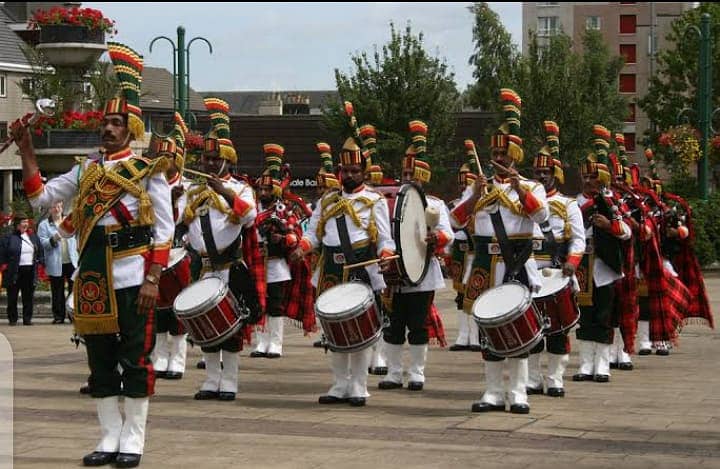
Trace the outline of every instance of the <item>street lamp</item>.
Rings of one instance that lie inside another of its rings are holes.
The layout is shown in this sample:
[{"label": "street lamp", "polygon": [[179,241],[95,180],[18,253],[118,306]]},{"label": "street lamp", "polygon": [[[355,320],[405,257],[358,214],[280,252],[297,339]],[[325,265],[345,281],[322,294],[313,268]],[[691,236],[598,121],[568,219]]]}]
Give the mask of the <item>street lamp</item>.
[{"label": "street lamp", "polygon": [[149,45],[149,52],[152,53],[153,44],[157,41],[163,39],[169,42],[173,48],[173,100],[175,107],[184,119],[187,121],[189,117],[189,100],[190,54],[190,46],[197,40],[203,41],[207,44],[210,54],[214,53],[211,43],[203,37],[194,37],[185,47],[185,29],[182,25],[177,27],[177,44],[166,36],[159,36],[154,38]]}]

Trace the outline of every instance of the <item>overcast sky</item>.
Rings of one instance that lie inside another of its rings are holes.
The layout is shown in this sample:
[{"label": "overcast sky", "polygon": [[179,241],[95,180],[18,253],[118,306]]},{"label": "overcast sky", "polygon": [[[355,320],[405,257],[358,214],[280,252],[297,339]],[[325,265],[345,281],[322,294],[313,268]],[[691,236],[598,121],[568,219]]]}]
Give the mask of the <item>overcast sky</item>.
[{"label": "overcast sky", "polygon": [[[213,44],[213,55],[202,41],[195,41],[190,48],[190,85],[198,91],[261,90],[312,90],[335,89],[333,68],[351,72],[350,55],[362,51],[372,52],[374,45],[384,45],[389,39],[389,22],[402,29],[409,20],[414,32],[424,32],[426,49],[433,55],[445,58],[456,75],[457,85],[463,90],[472,79],[472,69],[466,64],[473,50],[472,37],[473,17],[466,7],[472,3],[342,3],[329,6],[317,3],[144,3],[101,3],[89,2],[82,6],[100,9],[108,17],[117,22],[118,35],[113,39],[132,47],[145,56],[145,65],[172,68],[172,51],[168,41],[157,41],[149,53],[149,44],[154,37],[164,35],[176,41],[178,25],[186,28],[186,45],[193,37],[202,36]],[[489,3],[498,14],[519,46],[522,34],[521,3],[498,3]]]}]

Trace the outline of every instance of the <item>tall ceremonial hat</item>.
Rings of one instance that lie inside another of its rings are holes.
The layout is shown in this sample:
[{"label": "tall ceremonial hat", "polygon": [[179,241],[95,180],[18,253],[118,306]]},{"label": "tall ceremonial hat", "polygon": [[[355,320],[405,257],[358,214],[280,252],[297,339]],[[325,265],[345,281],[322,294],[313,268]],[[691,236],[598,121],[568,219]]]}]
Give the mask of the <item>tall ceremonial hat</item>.
[{"label": "tall ceremonial hat", "polygon": [[555,121],[544,121],[545,139],[546,144],[540,148],[533,162],[533,167],[539,169],[551,169],[555,178],[559,184],[564,184],[564,173],[559,155],[559,127]]},{"label": "tall ceremonial hat", "polygon": [[627,170],[628,162],[626,153],[625,140],[623,133],[614,133],[614,140],[616,148],[616,153],[610,155],[610,160],[612,173],[615,179],[628,180],[628,176],[629,174]]},{"label": "tall ceremonial hat", "polygon": [[427,136],[428,128],[425,122],[418,120],[412,120],[408,125],[411,138],[411,148],[406,153],[403,163],[403,169],[410,169],[413,173],[413,178],[426,183],[430,182],[431,176],[431,169],[427,152]]},{"label": "tall ceremonial hat", "polygon": [[108,42],[107,46],[109,55],[112,62],[119,86],[118,96],[110,99],[105,105],[104,111],[105,115],[112,114],[122,114],[127,116],[127,124],[131,134],[136,141],[143,141],[145,129],[140,106],[140,99],[143,65],[143,57],[128,46],[115,42]]},{"label": "tall ceremonial hat", "polygon": [[470,139],[464,139],[464,145],[466,152],[466,162],[459,168],[458,177],[458,181],[459,185],[472,185],[477,178],[478,170],[476,157],[477,155],[476,147],[474,141]]},{"label": "tall ceremonial hat", "polygon": [[643,178],[650,183],[651,188],[659,195],[662,193],[662,182],[658,174],[657,170],[656,163],[652,149],[650,147],[646,148],[644,153],[649,165],[650,175]]},{"label": "tall ceremonial hat", "polygon": [[230,108],[228,103],[221,99],[212,97],[203,99],[206,109],[210,114],[210,118],[212,127],[210,131],[204,138],[204,151],[207,152],[217,151],[220,158],[224,159],[233,164],[237,164],[237,154],[230,137],[229,116]]},{"label": "tall ceremonial hat", "polygon": [[522,104],[522,100],[516,92],[507,88],[500,89],[500,98],[503,108],[503,113],[504,121],[500,126],[495,134],[491,136],[490,148],[500,148],[507,149],[508,154],[516,163],[520,163],[524,157],[524,152],[522,148],[523,142],[519,135],[520,131],[520,121]]},{"label": "tall ceremonial hat", "polygon": [[359,132],[362,141],[363,151],[367,161],[366,179],[373,185],[378,185],[382,184],[384,175],[377,149],[377,133],[375,127],[372,125],[368,124],[360,127]]},{"label": "tall ceremonial hat", "polygon": [[597,124],[593,126],[593,137],[592,144],[594,151],[589,154],[581,168],[581,174],[593,174],[597,175],[601,183],[607,187],[610,183],[610,171],[608,167],[608,156],[609,142],[611,135],[608,129],[601,125]]},{"label": "tall ceremonial hat", "polygon": [[354,108],[351,102],[345,100],[344,105],[344,111],[348,119],[348,131],[350,135],[345,141],[340,152],[340,164],[345,166],[358,165],[365,171],[367,170],[367,160],[361,148],[362,142],[356,118],[354,114]]},{"label": "tall ceremonial hat", "polygon": [[278,197],[282,196],[283,190],[281,176],[281,168],[283,163],[284,149],[281,145],[271,143],[263,145],[263,149],[265,157],[265,169],[261,177],[260,182],[260,186],[271,186],[273,194]]},{"label": "tall ceremonial hat", "polygon": [[174,117],[174,127],[170,134],[170,136],[174,139],[176,147],[175,158],[175,165],[178,171],[182,171],[185,163],[185,143],[186,137],[189,132],[189,130],[182,116],[179,112],[175,112]]},{"label": "tall ceremonial hat", "polygon": [[320,168],[316,176],[316,181],[319,187],[332,189],[340,187],[340,183],[335,175],[331,150],[331,146],[327,143],[323,142],[318,142],[316,145],[316,149],[319,154],[321,162]]}]

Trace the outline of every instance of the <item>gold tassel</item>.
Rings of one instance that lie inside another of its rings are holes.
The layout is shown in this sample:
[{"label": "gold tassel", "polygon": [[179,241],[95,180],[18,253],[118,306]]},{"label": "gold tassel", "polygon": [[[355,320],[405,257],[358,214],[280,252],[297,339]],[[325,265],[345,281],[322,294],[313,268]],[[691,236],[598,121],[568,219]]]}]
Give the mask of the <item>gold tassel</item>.
[{"label": "gold tassel", "polygon": [[523,162],[524,157],[524,153],[523,148],[510,140],[508,143],[508,155],[517,163]]},{"label": "gold tassel", "polygon": [[554,166],[554,174],[555,178],[559,184],[563,184],[564,182],[564,172],[562,168],[558,166]]},{"label": "gold tassel", "polygon": [[128,128],[136,141],[140,142],[144,141],[145,128],[144,123],[141,118],[134,114],[130,113],[128,115]]},{"label": "gold tassel", "polygon": [[139,207],[138,211],[139,215],[138,220],[140,225],[153,225],[155,222],[155,218],[151,200],[148,193],[144,190],[139,197]]},{"label": "gold tassel", "polygon": [[219,157],[228,161],[233,164],[237,163],[237,154],[234,148],[228,145],[220,145],[219,153]]}]

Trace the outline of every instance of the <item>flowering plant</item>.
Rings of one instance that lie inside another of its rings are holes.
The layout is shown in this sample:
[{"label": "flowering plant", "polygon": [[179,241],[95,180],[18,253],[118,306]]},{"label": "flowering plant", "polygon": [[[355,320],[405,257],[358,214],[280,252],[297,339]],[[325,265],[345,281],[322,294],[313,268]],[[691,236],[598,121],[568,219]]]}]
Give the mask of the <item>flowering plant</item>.
[{"label": "flowering plant", "polygon": [[30,29],[39,29],[47,25],[67,25],[84,26],[91,30],[100,30],[105,33],[113,35],[117,33],[114,21],[104,17],[101,11],[89,8],[81,8],[75,7],[71,8],[57,7],[53,7],[49,11],[41,10],[36,10],[33,16],[29,22]]},{"label": "flowering plant", "polygon": [[699,160],[701,156],[698,131],[688,124],[676,126],[669,128],[667,132],[663,133],[659,138],[660,145],[667,147],[677,155],[685,167]]},{"label": "flowering plant", "polygon": [[45,116],[41,117],[35,125],[34,130],[35,135],[40,136],[45,132],[52,129],[70,129],[92,131],[96,131],[101,127],[104,115],[102,111],[90,111],[86,112],[66,111],[61,115],[51,117]]}]

